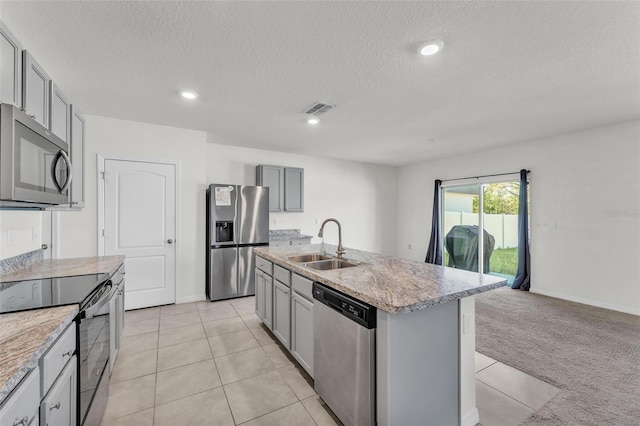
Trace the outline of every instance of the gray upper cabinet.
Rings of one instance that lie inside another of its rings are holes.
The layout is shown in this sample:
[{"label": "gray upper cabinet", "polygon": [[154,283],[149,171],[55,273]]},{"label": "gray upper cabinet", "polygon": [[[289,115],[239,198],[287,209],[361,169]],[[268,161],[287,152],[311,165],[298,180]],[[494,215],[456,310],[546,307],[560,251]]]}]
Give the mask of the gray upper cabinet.
[{"label": "gray upper cabinet", "polygon": [[70,140],[71,112],[70,103],[66,97],[59,88],[53,81],[50,81],[50,128],[51,132],[69,144]]},{"label": "gray upper cabinet", "polygon": [[284,181],[285,201],[285,211],[290,212],[302,212],[304,207],[303,203],[304,199],[304,170],[301,168],[291,168],[285,167],[284,170],[285,177]]},{"label": "gray upper cabinet", "polygon": [[269,187],[269,212],[280,212],[284,211],[284,168],[279,166],[258,165],[256,171],[257,185],[262,186]]},{"label": "gray upper cabinet", "polygon": [[279,166],[263,165],[258,165],[256,169],[256,181],[257,185],[269,187],[269,212],[302,212],[304,204],[304,169]]},{"label": "gray upper cabinet", "polygon": [[72,172],[72,178],[70,190],[71,207],[76,208],[85,208],[85,172],[84,168],[85,162],[84,156],[85,148],[85,120],[82,114],[71,104],[70,113],[70,137]]},{"label": "gray upper cabinet", "polygon": [[44,70],[25,49],[23,52],[23,106],[27,114],[31,115],[34,119],[45,127],[49,129],[49,112],[50,106],[49,102],[50,78]]},{"label": "gray upper cabinet", "polygon": [[18,42],[4,25],[0,21],[0,102],[13,104],[18,107],[22,107],[22,48]]}]

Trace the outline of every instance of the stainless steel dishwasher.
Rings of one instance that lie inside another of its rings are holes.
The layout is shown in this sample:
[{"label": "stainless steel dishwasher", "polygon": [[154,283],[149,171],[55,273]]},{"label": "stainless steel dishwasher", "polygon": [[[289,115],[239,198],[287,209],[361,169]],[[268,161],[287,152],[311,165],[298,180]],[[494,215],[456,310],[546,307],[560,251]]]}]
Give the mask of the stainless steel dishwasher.
[{"label": "stainless steel dishwasher", "polygon": [[314,303],[314,386],[316,391],[334,413],[344,424],[349,426],[374,425],[376,421],[375,408],[375,344],[376,308],[330,288],[315,281],[313,285],[313,296],[319,303]]}]

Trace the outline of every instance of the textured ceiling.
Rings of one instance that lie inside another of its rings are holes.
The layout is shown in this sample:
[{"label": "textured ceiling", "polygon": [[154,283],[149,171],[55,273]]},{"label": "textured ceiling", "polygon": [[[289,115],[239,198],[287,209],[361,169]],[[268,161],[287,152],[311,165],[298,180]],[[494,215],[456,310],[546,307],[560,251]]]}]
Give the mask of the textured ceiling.
[{"label": "textured ceiling", "polygon": [[[393,165],[402,164],[640,118],[640,2],[524,1],[319,2],[231,2],[1,1],[0,18],[84,113],[207,131],[211,141],[256,148]],[[303,111],[317,100],[337,106],[321,117],[321,123],[313,128],[305,123]],[[444,51],[433,57],[419,57],[414,50],[421,41],[434,38],[444,40]],[[200,93],[200,99],[190,103],[177,96],[186,87]]]}]

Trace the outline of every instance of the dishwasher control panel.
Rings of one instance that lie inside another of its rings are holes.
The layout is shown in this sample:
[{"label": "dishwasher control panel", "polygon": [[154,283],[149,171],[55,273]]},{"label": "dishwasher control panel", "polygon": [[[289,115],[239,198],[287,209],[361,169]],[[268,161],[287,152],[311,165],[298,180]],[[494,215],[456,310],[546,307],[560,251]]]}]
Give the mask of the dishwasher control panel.
[{"label": "dishwasher control panel", "polygon": [[318,282],[314,282],[313,287],[313,297],[317,300],[357,323],[368,329],[376,328],[376,317],[377,309],[374,307],[359,300],[330,288]]}]

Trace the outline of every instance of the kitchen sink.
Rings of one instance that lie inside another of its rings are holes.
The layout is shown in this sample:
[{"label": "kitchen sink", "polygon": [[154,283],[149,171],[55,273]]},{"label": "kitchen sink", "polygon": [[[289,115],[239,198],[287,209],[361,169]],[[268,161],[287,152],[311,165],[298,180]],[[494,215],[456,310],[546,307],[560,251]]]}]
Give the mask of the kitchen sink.
[{"label": "kitchen sink", "polygon": [[307,267],[318,270],[331,270],[352,267],[357,266],[357,264],[349,262],[344,260],[336,259],[332,259],[330,260],[325,260],[317,261],[306,263]]},{"label": "kitchen sink", "polygon": [[321,261],[330,260],[333,258],[319,253],[314,253],[310,254],[293,256],[288,257],[288,260],[299,263],[303,263]]}]

